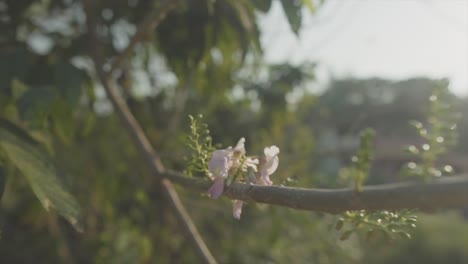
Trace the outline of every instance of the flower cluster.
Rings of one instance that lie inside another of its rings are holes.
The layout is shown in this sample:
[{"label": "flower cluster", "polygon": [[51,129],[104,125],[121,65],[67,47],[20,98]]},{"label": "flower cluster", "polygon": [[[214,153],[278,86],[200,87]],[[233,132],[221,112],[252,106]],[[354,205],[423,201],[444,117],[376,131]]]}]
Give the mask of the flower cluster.
[{"label": "flower cluster", "polygon": [[[212,154],[211,159],[208,164],[210,178],[214,181],[213,185],[207,191],[209,197],[216,199],[222,195],[226,182],[234,182],[240,175],[248,183],[252,184],[267,185],[272,185],[273,183],[270,178],[270,175],[274,173],[278,166],[279,160],[278,156],[279,152],[279,148],[276,146],[266,147],[264,150],[264,155],[259,157],[250,157],[246,156],[245,145],[245,139],[241,138],[234,148],[230,147],[223,149],[215,150]],[[239,219],[242,211],[243,201],[234,200],[233,210],[233,214],[236,219]]]}]

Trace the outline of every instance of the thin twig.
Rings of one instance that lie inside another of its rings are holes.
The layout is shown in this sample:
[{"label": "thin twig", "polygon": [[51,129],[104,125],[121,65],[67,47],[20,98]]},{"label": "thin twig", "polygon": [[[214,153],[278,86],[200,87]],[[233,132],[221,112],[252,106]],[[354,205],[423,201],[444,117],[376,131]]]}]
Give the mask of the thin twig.
[{"label": "thin twig", "polygon": [[[153,175],[157,177],[160,182],[166,198],[170,203],[170,207],[175,213],[179,221],[183,231],[187,234],[189,239],[202,259],[207,263],[217,263],[215,259],[209,250],[184,207],[170,181],[164,178],[165,168],[153,148],[140,125],[131,112],[125,101],[118,93],[118,88],[116,83],[110,74],[106,74],[103,69],[104,62],[100,56],[98,43],[95,38],[96,34],[95,29],[95,19],[90,7],[91,3],[90,0],[84,0],[83,3],[85,11],[87,15],[87,24],[91,47],[91,57],[94,63],[97,76],[103,87],[106,92],[107,96],[112,103],[116,112],[138,149],[149,165]],[[133,47],[140,41],[142,36],[147,32],[142,30],[153,30],[159,22],[165,17],[176,1],[169,1],[170,8],[166,4],[166,8],[157,13],[151,13],[137,33],[131,41],[129,45],[123,52],[113,69],[126,59],[132,51]]]},{"label": "thin twig", "polygon": [[[364,187],[362,192],[357,192],[353,189],[328,189],[298,188],[279,186],[264,186],[235,183],[225,190],[224,195],[232,199],[282,206],[296,209],[330,213],[337,213],[349,210],[359,210],[364,209],[372,211],[379,210],[394,210],[415,208],[425,210],[432,210],[446,208],[468,208],[468,175],[460,175],[440,178],[430,183],[408,182],[368,186]],[[206,180],[190,178],[180,173],[172,171],[166,171],[165,176],[176,184],[199,191],[206,191],[213,182]]]},{"label": "thin twig", "polygon": [[160,179],[166,196],[171,204],[171,207],[179,219],[185,233],[189,234],[189,237],[200,256],[204,259],[206,263],[216,263],[216,261],[206,245],[187,212],[183,206],[175,190],[169,180],[162,178],[164,177],[165,169],[161,161],[152,147],[149,141],[138,122],[132,114],[121,96],[118,95],[117,91],[117,87],[114,81],[105,75],[101,68],[102,64],[96,63],[96,70],[100,80],[106,92],[123,124],[129,133],[134,142],[150,166],[152,173]]},{"label": "thin twig", "polygon": [[169,0],[159,8],[151,11],[144,19],[141,24],[137,28],[137,32],[133,36],[129,42],[126,48],[117,56],[112,64],[111,73],[120,68],[124,62],[130,58],[134,50],[136,45],[142,42],[142,41],[148,33],[153,31],[164,19],[171,10],[175,8],[178,0]]}]

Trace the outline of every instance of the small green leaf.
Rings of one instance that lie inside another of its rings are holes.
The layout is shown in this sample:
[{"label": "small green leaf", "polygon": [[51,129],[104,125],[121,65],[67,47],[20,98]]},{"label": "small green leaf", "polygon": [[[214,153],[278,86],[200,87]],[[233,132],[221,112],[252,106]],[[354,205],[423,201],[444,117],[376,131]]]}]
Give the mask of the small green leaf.
[{"label": "small green leaf", "polygon": [[6,120],[0,118],[0,146],[4,151],[6,156],[19,170],[27,179],[33,191],[46,210],[54,208],[65,218],[72,224],[77,231],[82,232],[83,228],[81,218],[81,210],[79,205],[75,198],[68,192],[60,182],[58,176],[58,170],[53,164],[46,152],[29,136],[27,132],[18,127]]},{"label": "small green leaf", "polygon": [[290,25],[292,31],[297,35],[302,24],[302,14],[301,9],[302,5],[300,1],[292,0],[281,0],[282,5],[288,21]]},{"label": "small green leaf", "polygon": [[412,238],[411,234],[410,234],[406,232],[401,231],[396,233],[403,238],[410,239]]}]

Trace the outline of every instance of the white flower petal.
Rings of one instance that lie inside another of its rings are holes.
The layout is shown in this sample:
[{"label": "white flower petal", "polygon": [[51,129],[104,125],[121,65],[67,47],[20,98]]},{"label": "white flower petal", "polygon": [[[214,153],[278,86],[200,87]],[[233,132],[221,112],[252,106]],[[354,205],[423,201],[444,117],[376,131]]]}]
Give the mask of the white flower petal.
[{"label": "white flower petal", "polygon": [[231,158],[232,153],[228,150],[215,150],[213,153],[211,158],[208,164],[208,167],[211,174],[216,177],[221,177],[226,178],[228,173],[229,167],[229,161]]},{"label": "white flower petal", "polygon": [[215,199],[219,198],[222,194],[224,189],[224,179],[222,178],[217,178],[212,185],[208,190],[207,193],[210,198]]},{"label": "white flower petal", "polygon": [[268,160],[264,167],[268,175],[270,175],[274,173],[278,167],[279,162],[279,158],[276,156],[274,156],[274,157]]},{"label": "white flower petal", "polygon": [[245,138],[241,137],[243,138],[240,138],[233,150],[235,152],[242,152],[240,153],[244,154],[246,153],[245,148]]},{"label": "white flower petal", "polygon": [[279,161],[279,159],[277,155],[279,154],[279,149],[278,147],[273,145],[274,146],[266,147],[264,150],[265,157],[262,159],[261,166],[260,177],[261,175],[260,184],[263,185],[272,185],[273,183],[270,179],[270,175],[274,173],[278,167]]},{"label": "white flower petal", "polygon": [[264,150],[264,153],[267,159],[269,158],[267,157],[273,157],[279,154],[279,152],[280,152],[278,147],[274,145],[270,147],[266,147]]}]

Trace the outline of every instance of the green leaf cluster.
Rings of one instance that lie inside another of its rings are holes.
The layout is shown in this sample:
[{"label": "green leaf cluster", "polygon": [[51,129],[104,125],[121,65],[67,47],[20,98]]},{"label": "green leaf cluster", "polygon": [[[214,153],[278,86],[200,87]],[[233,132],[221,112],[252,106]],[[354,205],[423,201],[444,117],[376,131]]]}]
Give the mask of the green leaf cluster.
[{"label": "green leaf cluster", "polygon": [[446,174],[452,174],[454,171],[452,166],[448,164],[439,165],[438,161],[449,149],[455,145],[458,139],[457,122],[460,118],[460,114],[455,111],[452,102],[452,96],[448,89],[448,83],[441,81],[439,85],[434,90],[432,94],[429,98],[430,103],[427,122],[425,124],[418,121],[413,121],[410,123],[418,133],[423,142],[419,145],[411,145],[406,148],[407,152],[419,159],[419,162],[408,162],[402,171],[403,175],[408,176],[413,176],[425,181],[429,181],[434,178],[442,176]]},{"label": "green leaf cluster", "polygon": [[373,154],[375,131],[369,128],[361,132],[360,139],[360,146],[357,154],[351,158],[352,164],[349,168],[344,168],[340,171],[340,175],[341,179],[347,181],[352,180],[354,188],[356,192],[361,192],[364,184],[369,175],[372,162],[373,158]]},{"label": "green leaf cluster", "polygon": [[352,234],[363,231],[367,240],[372,239],[379,235],[384,235],[385,238],[389,240],[393,240],[398,237],[411,238],[411,234],[410,233],[412,229],[416,228],[417,217],[412,210],[402,210],[397,212],[383,211],[369,212],[365,210],[358,211],[348,211],[341,216],[336,222],[334,226],[336,230],[341,232],[339,239],[342,240],[348,240]]},{"label": "green leaf cluster", "polygon": [[191,115],[189,115],[190,125],[190,133],[191,134],[187,135],[186,142],[187,147],[190,149],[191,153],[189,157],[184,157],[187,161],[187,166],[185,171],[187,175],[192,176],[200,176],[200,174],[207,177],[209,176],[208,163],[214,148],[208,127],[209,126],[201,121],[203,115],[199,115],[198,118],[195,118]]}]

